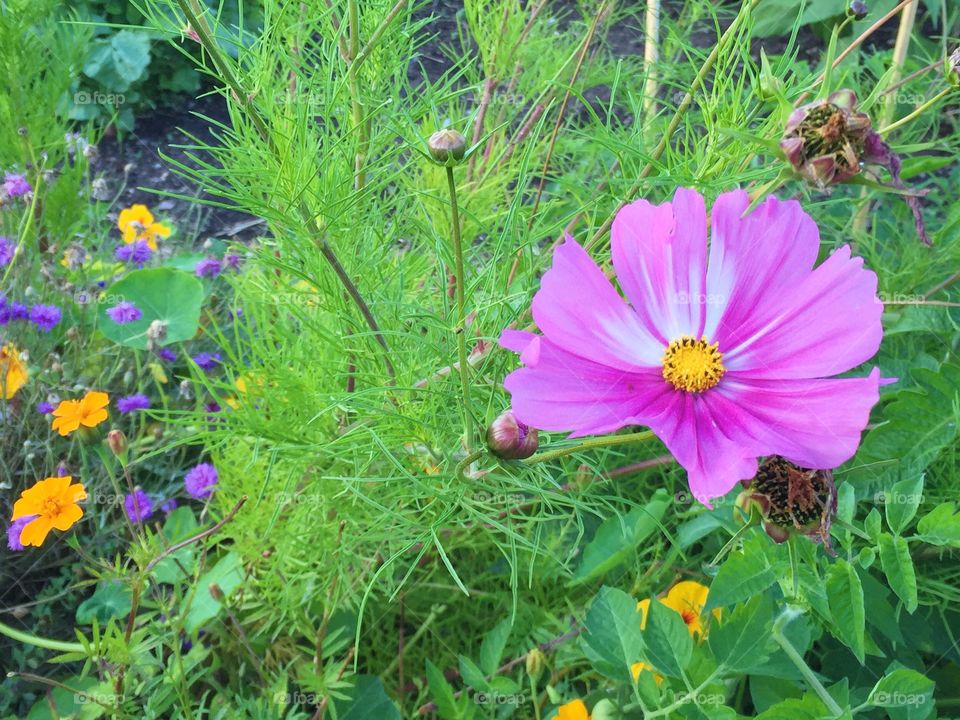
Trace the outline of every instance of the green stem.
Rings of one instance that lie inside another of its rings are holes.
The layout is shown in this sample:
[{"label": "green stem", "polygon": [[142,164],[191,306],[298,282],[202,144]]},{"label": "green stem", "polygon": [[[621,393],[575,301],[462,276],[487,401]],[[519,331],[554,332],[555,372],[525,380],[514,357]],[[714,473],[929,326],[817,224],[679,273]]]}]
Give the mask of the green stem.
[{"label": "green stem", "polygon": [[811,669],[783,633],[783,629],[788,623],[801,614],[799,609],[787,607],[774,624],[771,634],[773,639],[780,647],[797,668],[808,684],[826,706],[834,718],[842,715],[843,711],[819,680]]},{"label": "green stem", "polygon": [[788,538],[788,553],[791,567],[792,585],[792,598],[797,599],[799,594],[799,558],[797,544],[797,536],[791,532]]},{"label": "green stem", "polygon": [[758,524],[757,520],[752,515],[750,520],[739,529],[724,545],[710,563],[710,565],[715,566],[729,553],[749,530]]},{"label": "green stem", "polygon": [[446,169],[451,208],[452,235],[455,260],[455,287],[457,311],[457,325],[455,329],[459,362],[459,373],[462,391],[464,430],[464,446],[468,454],[472,453],[474,431],[473,426],[473,417],[470,396],[469,367],[467,357],[465,330],[466,316],[464,255],[460,229],[460,223],[455,180],[452,166],[447,166]]},{"label": "green stem", "polygon": [[479,449],[465,456],[457,465],[454,470],[454,475],[462,481],[466,481],[464,474],[465,469],[471,464],[482,457],[487,452],[483,449]]},{"label": "green stem", "polygon": [[70,652],[85,653],[86,651],[82,644],[69,642],[59,641],[41,637],[20,631],[0,622],[0,634],[4,635],[19,642],[50,650],[62,652]]},{"label": "green stem", "polygon": [[883,135],[908,123],[928,110],[943,98],[955,89],[951,87],[947,87],[906,116],[879,130],[879,134]]},{"label": "green stem", "polygon": [[576,445],[543,452],[534,455],[521,461],[523,463],[529,465],[550,461],[568,455],[585,450],[616,445],[644,442],[655,437],[652,431],[647,430],[625,435],[611,435],[588,439]]}]

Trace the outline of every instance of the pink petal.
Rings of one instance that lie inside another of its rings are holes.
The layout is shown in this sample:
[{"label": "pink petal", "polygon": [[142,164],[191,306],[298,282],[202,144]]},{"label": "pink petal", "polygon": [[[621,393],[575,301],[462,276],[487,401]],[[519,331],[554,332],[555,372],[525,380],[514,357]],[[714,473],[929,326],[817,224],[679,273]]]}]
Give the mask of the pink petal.
[{"label": "pink petal", "polygon": [[778,380],[761,380],[729,374],[710,396],[710,404],[722,418],[726,431],[743,439],[744,445],[752,445],[756,454],[778,454],[803,467],[819,469],[831,469],[840,465],[855,454],[872,408],[879,399],[880,370],[874,369],[867,378]]},{"label": "pink petal", "polygon": [[517,353],[522,353],[529,344],[539,336],[531,332],[506,329],[502,333],[499,339],[499,344],[506,349],[513,351]]},{"label": "pink petal", "polygon": [[700,337],[703,328],[706,293],[706,212],[702,196],[694,190],[681,188],[676,191],[673,202],[655,206],[645,200],[638,200],[626,206],[617,214],[611,229],[611,253],[618,280],[636,312],[664,345],[684,335]]},{"label": "pink petal", "polygon": [[511,404],[517,418],[524,423],[542,430],[555,431],[572,431],[571,437],[611,432],[625,426],[645,422],[640,416],[662,407],[672,390],[657,371],[626,372],[584,359],[562,349],[546,337],[539,337],[524,348],[522,359],[526,366],[512,372],[504,379],[504,385],[512,396]]},{"label": "pink petal", "polygon": [[747,324],[757,328],[751,335],[739,337],[735,346],[721,344],[726,368],[754,378],[775,378],[780,379],[825,377],[844,372],[866,361],[876,353],[882,338],[881,318],[883,306],[876,295],[877,279],[874,273],[864,269],[862,258],[851,258],[849,246],[843,246],[776,303],[755,309],[760,322]]},{"label": "pink petal", "polygon": [[698,394],[674,392],[672,396],[673,403],[667,412],[649,422],[650,428],[657,434],[677,460],[687,471],[691,493],[700,503],[710,506],[710,499],[725,495],[741,480],[752,478],[757,472],[756,455],[737,438],[726,430],[726,418],[712,407],[713,392]]},{"label": "pink petal", "polygon": [[543,275],[540,289],[533,298],[532,307],[534,320],[547,338],[572,353],[612,368],[631,371],[639,367],[659,367],[665,347],[656,341],[642,324],[636,313],[624,302],[600,269],[581,246],[569,237],[554,252],[552,268]]},{"label": "pink petal", "polygon": [[774,197],[769,197],[744,218],[743,214],[750,205],[749,195],[743,189],[720,194],[711,210],[711,235],[709,265],[706,279],[708,303],[706,311],[707,319],[704,332],[710,341],[719,341],[721,352],[733,347],[757,329],[758,309],[781,302],[783,297],[791,295],[800,283],[812,270],[819,251],[819,234],[817,226],[796,201],[780,201]]}]

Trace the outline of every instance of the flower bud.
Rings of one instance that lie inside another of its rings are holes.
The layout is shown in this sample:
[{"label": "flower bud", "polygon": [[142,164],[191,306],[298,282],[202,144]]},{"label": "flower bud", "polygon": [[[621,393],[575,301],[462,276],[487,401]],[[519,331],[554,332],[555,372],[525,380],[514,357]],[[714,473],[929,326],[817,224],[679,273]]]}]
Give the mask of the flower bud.
[{"label": "flower bud", "polygon": [[512,460],[517,460],[529,457],[535,453],[538,447],[538,430],[530,427],[517,420],[512,410],[507,410],[495,419],[488,428],[486,436],[487,444],[493,454],[503,459]]},{"label": "flower bud", "polygon": [[167,324],[158,319],[152,321],[146,332],[147,342],[147,350],[152,351],[161,345],[166,338],[167,334]]},{"label": "flower bud", "polygon": [[107,444],[114,456],[123,459],[126,455],[128,446],[127,439],[123,432],[116,429],[108,431],[106,440]]},{"label": "flower bud", "polygon": [[837,495],[831,471],[811,469],[800,467],[779,456],[769,456],[761,464],[755,477],[746,483],[747,488],[738,499],[738,507],[758,512],[762,518],[765,531],[777,544],[786,541],[792,533],[801,534],[816,542],[822,542],[831,553],[829,533],[831,522],[837,511]]},{"label": "flower bud", "polygon": [[544,653],[538,648],[534,648],[526,655],[526,674],[535,682],[539,679],[543,672],[546,659]]},{"label": "flower bud", "polygon": [[459,132],[449,129],[444,129],[434,133],[428,140],[429,151],[435,161],[444,165],[454,165],[464,157],[466,146],[466,138]]},{"label": "flower bud", "polygon": [[957,47],[946,59],[944,65],[944,72],[947,82],[955,88],[960,88],[960,47]]},{"label": "flower bud", "polygon": [[851,0],[848,5],[847,10],[847,14],[855,20],[861,20],[865,18],[869,11],[865,1],[863,0]]}]

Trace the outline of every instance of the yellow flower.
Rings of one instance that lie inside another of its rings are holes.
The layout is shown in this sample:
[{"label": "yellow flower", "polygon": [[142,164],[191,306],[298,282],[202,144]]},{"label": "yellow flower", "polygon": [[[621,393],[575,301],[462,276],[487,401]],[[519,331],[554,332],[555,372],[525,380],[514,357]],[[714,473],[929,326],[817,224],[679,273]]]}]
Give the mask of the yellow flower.
[{"label": "yellow flower", "polygon": [[[702,614],[710,588],[695,581],[682,581],[675,584],[660,601],[665,605],[680,614],[686,625],[691,635],[702,639],[706,636],[707,627]],[[646,599],[639,602],[637,607],[641,614],[641,629],[645,629],[650,600]],[[720,619],[720,610],[715,608],[712,612],[715,618]]]},{"label": "yellow flower", "polygon": [[118,218],[118,227],[122,233],[124,242],[128,244],[140,240],[146,240],[151,250],[157,250],[157,238],[167,238],[172,233],[168,227],[155,221],[153,216],[147,207],[141,204],[135,204],[121,211]]},{"label": "yellow flower", "polygon": [[579,699],[576,699],[559,707],[555,720],[590,720],[590,715],[583,701]]},{"label": "yellow flower", "polygon": [[54,419],[52,423],[52,429],[58,431],[61,436],[66,436],[82,427],[93,428],[108,418],[106,407],[110,401],[107,393],[95,391],[90,391],[81,400],[63,400],[53,412]]},{"label": "yellow flower", "polygon": [[13,344],[9,343],[0,348],[0,396],[9,401],[27,381],[28,377],[27,369],[21,360],[19,351]]},{"label": "yellow flower", "polygon": [[11,520],[33,517],[31,521],[24,526],[21,532],[20,541],[24,546],[41,546],[52,527],[64,532],[82,517],[83,512],[77,503],[87,497],[83,484],[72,484],[72,476],[46,478],[38,482],[32,487],[23,491],[20,498],[16,501]]},{"label": "yellow flower", "polygon": [[655,683],[659,686],[664,680],[663,676],[655,672],[654,668],[649,664],[645,662],[636,662],[631,667],[631,672],[635,683],[639,678],[640,674],[645,671],[653,672]]}]

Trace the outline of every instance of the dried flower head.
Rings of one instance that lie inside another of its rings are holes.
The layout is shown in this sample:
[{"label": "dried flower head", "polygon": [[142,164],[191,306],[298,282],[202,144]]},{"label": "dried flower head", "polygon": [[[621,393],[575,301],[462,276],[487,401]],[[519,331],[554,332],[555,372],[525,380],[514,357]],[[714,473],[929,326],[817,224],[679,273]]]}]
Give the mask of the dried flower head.
[{"label": "dried flower head", "polygon": [[763,460],[754,479],[745,482],[746,488],[737,502],[746,511],[757,510],[764,521],[764,530],[777,543],[786,541],[791,533],[798,533],[823,544],[832,553],[829,532],[832,519],[836,513],[837,505],[836,491],[831,471],[812,469],[801,467],[779,456],[772,456]]}]

